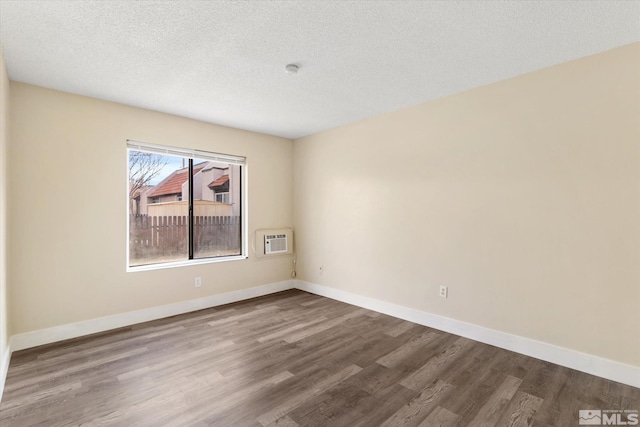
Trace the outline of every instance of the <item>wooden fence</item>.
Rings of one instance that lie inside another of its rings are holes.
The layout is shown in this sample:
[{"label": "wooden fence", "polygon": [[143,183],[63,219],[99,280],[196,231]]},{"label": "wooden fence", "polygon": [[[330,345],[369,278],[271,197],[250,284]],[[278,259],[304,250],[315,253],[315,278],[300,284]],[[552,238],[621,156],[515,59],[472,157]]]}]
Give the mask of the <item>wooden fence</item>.
[{"label": "wooden fence", "polygon": [[[150,263],[155,260],[180,259],[188,259],[188,216],[161,216],[131,215],[129,223],[130,264],[134,265]],[[206,257],[239,254],[241,250],[240,227],[240,216],[194,216],[194,257]]]}]

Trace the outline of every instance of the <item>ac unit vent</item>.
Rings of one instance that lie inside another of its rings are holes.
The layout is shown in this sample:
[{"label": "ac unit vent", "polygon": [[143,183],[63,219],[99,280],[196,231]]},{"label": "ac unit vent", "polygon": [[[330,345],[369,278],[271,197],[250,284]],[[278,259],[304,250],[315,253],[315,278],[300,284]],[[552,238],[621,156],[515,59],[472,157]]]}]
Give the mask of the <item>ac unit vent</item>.
[{"label": "ac unit vent", "polygon": [[264,246],[265,250],[265,254],[269,254],[286,253],[288,250],[287,234],[270,234],[265,236],[265,244]]}]

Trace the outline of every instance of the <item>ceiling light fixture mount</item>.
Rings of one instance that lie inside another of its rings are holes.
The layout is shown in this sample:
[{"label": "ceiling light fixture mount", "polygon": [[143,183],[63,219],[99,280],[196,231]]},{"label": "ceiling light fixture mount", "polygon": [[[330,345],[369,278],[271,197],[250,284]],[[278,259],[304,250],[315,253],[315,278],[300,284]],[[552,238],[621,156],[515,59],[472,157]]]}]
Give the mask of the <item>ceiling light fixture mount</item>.
[{"label": "ceiling light fixture mount", "polygon": [[289,64],[285,66],[285,72],[288,74],[295,74],[298,72],[299,68],[299,66],[295,64]]}]

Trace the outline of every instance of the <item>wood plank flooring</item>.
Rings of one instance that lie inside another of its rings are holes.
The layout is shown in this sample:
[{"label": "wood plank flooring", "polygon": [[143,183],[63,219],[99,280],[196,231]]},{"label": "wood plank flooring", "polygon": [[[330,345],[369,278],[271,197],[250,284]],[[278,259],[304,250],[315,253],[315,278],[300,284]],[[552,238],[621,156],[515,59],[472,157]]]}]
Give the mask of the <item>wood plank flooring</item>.
[{"label": "wood plank flooring", "polygon": [[300,291],[294,290],[13,353],[0,410],[0,426],[320,426],[578,426],[579,409],[640,410],[640,389],[634,388],[384,315]]}]

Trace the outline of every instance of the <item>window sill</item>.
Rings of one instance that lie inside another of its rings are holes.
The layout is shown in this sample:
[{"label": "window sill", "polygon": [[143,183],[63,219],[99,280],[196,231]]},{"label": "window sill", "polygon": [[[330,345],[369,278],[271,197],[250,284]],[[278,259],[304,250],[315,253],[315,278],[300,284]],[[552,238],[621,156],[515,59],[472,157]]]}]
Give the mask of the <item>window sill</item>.
[{"label": "window sill", "polygon": [[153,270],[173,268],[197,265],[242,260],[248,259],[248,256],[244,255],[239,255],[233,256],[211,258],[187,260],[183,261],[169,262],[136,266],[127,266],[126,271],[131,272],[149,271]]}]

